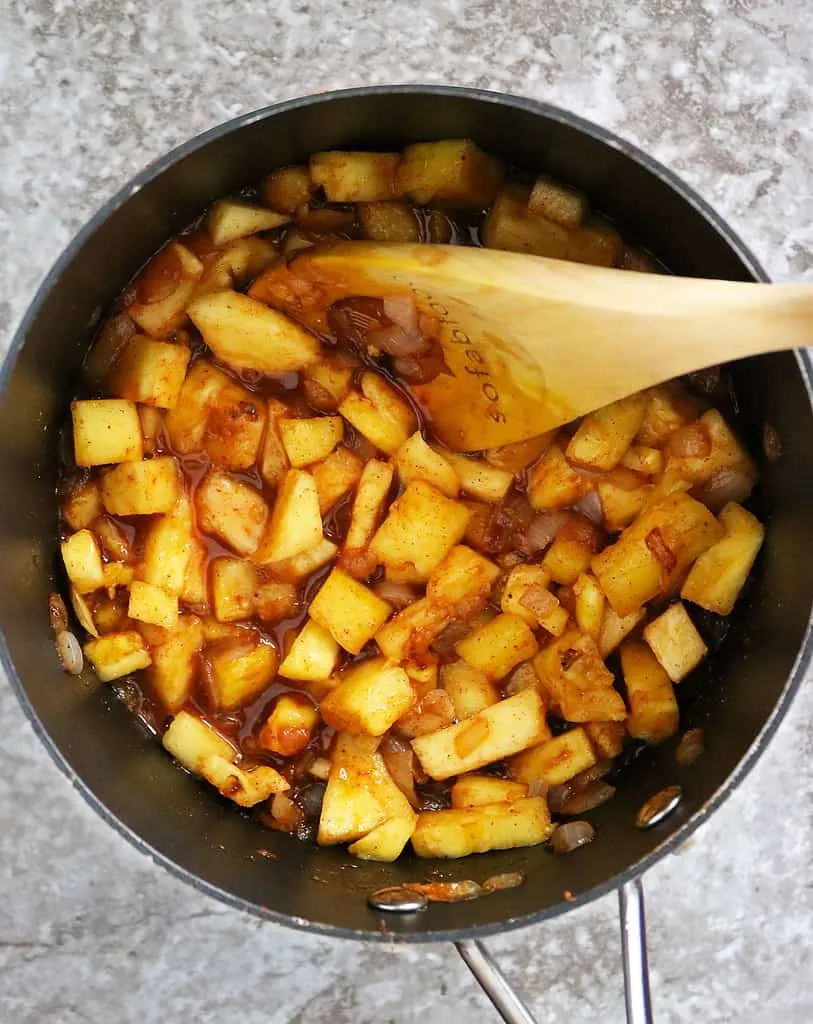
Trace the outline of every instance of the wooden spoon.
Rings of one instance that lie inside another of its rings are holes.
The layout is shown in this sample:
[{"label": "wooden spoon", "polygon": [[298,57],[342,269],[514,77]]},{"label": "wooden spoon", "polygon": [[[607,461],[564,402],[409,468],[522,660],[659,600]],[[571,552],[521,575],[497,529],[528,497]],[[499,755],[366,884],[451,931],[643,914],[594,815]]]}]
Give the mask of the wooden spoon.
[{"label": "wooden spoon", "polygon": [[456,246],[349,242],[302,253],[292,266],[336,294],[382,296],[411,293],[423,311],[433,312],[445,322],[440,338],[450,372],[413,389],[444,443],[459,451],[480,450],[535,436],[627,395],[702,367],[758,354],[813,345],[813,286],[801,284],[771,285],[685,278],[600,268],[523,254]]}]

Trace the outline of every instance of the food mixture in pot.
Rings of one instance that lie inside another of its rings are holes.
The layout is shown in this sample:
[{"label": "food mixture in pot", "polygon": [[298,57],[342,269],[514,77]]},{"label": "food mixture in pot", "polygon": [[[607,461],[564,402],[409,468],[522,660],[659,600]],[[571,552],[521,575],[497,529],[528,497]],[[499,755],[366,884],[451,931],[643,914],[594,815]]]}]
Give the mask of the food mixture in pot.
[{"label": "food mixture in pot", "polygon": [[[306,250],[342,239],[480,245],[645,272],[658,268],[588,210],[584,196],[547,178],[524,181],[465,139],[411,145],[402,153],[325,152],[270,174],[256,189],[216,202],[195,225],[162,248],[118,301],[87,358],[82,392],[72,404],[72,435],[59,486],[61,550],[72,608],[86,636],[80,649],[58,594],[50,602],[59,656],[71,672],[88,660],[100,679],[115,687],[178,763],[272,827],[324,845],[346,843],[355,857],[392,862],[409,846],[421,857],[449,857],[546,842],[566,853],[594,838],[584,815],[613,796],[612,768],[633,745],[662,743],[679,731],[679,685],[708,654],[702,621],[730,614],[762,544],[763,527],[743,505],[756,482],[755,465],[720,411],[697,389],[678,381],[624,399],[556,432],[476,453],[455,453],[442,444],[420,402],[420,389],[445,372],[442,319],[416,295],[341,294],[308,274]],[[682,764],[702,752],[702,734],[692,729],[677,749]]]}]

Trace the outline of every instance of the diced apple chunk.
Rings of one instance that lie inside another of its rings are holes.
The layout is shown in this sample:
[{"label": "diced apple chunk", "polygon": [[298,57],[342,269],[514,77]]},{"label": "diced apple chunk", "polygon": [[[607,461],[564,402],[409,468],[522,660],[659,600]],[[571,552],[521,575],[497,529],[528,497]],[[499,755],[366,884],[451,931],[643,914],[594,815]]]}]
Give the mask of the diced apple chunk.
[{"label": "diced apple chunk", "polygon": [[528,202],[528,211],[567,228],[574,228],[580,225],[586,214],[587,204],[583,195],[576,190],[543,177],[536,180]]},{"label": "diced apple chunk", "polygon": [[411,410],[396,393],[378,374],[367,372],[361,378],[361,395],[351,391],[339,406],[338,411],[348,422],[374,445],[392,456],[416,429],[416,422]]},{"label": "diced apple chunk", "polygon": [[217,537],[240,555],[249,556],[256,551],[264,530],[268,514],[267,506],[261,494],[248,484],[220,470],[214,469],[209,471],[196,489],[195,496],[199,528],[205,532]]},{"label": "diced apple chunk", "polygon": [[149,667],[152,659],[140,633],[133,631],[111,632],[87,642],[84,647],[84,653],[92,664],[100,680],[106,682]]},{"label": "diced apple chunk", "polygon": [[605,665],[594,641],[575,630],[570,630],[541,650],[534,662],[534,667],[543,687],[559,707],[564,718],[573,722],[602,721],[623,721],[627,714],[622,697],[614,688],[614,677]]},{"label": "diced apple chunk", "polygon": [[371,590],[338,568],[334,568],[313,599],[309,609],[311,618],[328,631],[341,647],[353,654],[358,654],[367,642],[372,639],[391,613],[391,605],[379,597]]},{"label": "diced apple chunk", "polygon": [[[170,511],[154,520],[149,526],[144,543],[142,574],[144,580],[172,594],[181,594],[185,589],[188,568],[196,543],[194,536],[191,504],[186,496],[182,495]],[[204,592],[203,602],[195,601],[190,603],[203,603],[206,599]]]},{"label": "diced apple chunk", "polygon": [[299,555],[273,564],[272,571],[280,580],[297,581],[303,579],[333,561],[338,551],[337,546],[323,536],[320,541],[313,547]]},{"label": "diced apple chunk", "polygon": [[417,825],[412,837],[412,846],[419,857],[456,858],[489,851],[536,845],[547,840],[554,829],[544,797],[528,797],[510,802],[503,802],[471,808],[423,812],[419,815]]},{"label": "diced apple chunk", "polygon": [[378,201],[359,204],[357,210],[360,228],[364,238],[379,242],[414,243],[420,241],[420,230],[418,220],[413,210],[405,203],[394,201]]},{"label": "diced apple chunk", "polygon": [[563,259],[567,256],[570,240],[569,232],[560,225],[529,213],[527,206],[527,190],[507,186],[497,196],[487,216],[483,233],[484,242],[487,248],[526,253],[552,258]]},{"label": "diced apple chunk", "polygon": [[433,202],[456,207],[486,207],[492,202],[504,176],[504,170],[500,162],[482,151],[469,139],[415,143],[405,149],[398,171],[398,190],[400,194],[407,193],[417,204],[424,205]]},{"label": "diced apple chunk", "polygon": [[644,617],[645,613],[644,608],[639,608],[624,617],[619,617],[610,604],[605,604],[605,608],[601,630],[597,643],[601,657],[605,658],[616,649],[623,639],[631,633]]},{"label": "diced apple chunk", "polygon": [[328,783],[322,806],[317,841],[321,846],[356,840],[366,835],[383,822],[392,818],[410,818],[413,812],[408,800],[390,777],[381,755],[377,753],[379,738],[341,733],[336,737]]},{"label": "diced apple chunk", "polygon": [[290,788],[289,784],[281,774],[267,765],[258,765],[245,768],[225,759],[215,756],[204,761],[201,766],[201,775],[218,789],[220,793],[240,806],[252,807],[275,794],[284,792]]},{"label": "diced apple chunk", "polygon": [[413,480],[402,494],[391,506],[387,516],[373,538],[370,547],[372,554],[389,568],[413,566],[418,573],[425,577],[437,566],[454,545],[462,539],[471,514],[465,506],[445,496],[436,488],[422,480]]},{"label": "diced apple chunk", "polygon": [[366,548],[372,538],[381,516],[393,480],[393,468],[389,464],[374,460],[370,460],[364,465],[357,489],[351,512],[351,518],[346,537],[346,546],[348,550],[358,550]]},{"label": "diced apple chunk", "polygon": [[498,503],[503,500],[513,482],[513,474],[509,471],[492,466],[482,460],[450,452],[444,452],[443,456],[455,472],[462,490],[476,499],[491,503]]},{"label": "diced apple chunk", "polygon": [[237,756],[237,751],[228,740],[195,715],[182,710],[174,718],[164,734],[163,745],[174,758],[190,771],[200,774],[200,766],[205,759],[217,756],[231,761]]},{"label": "diced apple chunk", "polygon": [[81,595],[101,587],[104,583],[104,573],[100,548],[96,537],[89,529],[83,529],[73,534],[61,543],[61,553],[67,574],[72,584]]},{"label": "diced apple chunk", "polygon": [[677,601],[644,628],[643,635],[650,648],[672,682],[679,682],[700,663],[709,651],[682,603]]},{"label": "diced apple chunk", "polygon": [[389,153],[335,150],[316,153],[311,156],[309,164],[310,176],[315,184],[322,187],[329,202],[368,202],[389,199],[396,195],[396,175],[401,156],[396,153]]},{"label": "diced apple chunk", "polygon": [[630,712],[626,724],[629,736],[654,744],[662,742],[678,731],[679,711],[672,684],[667,674],[647,645],[638,641],[627,640],[621,647],[621,661]]},{"label": "diced apple chunk", "polygon": [[585,495],[592,485],[592,481],[575,471],[567,461],[559,444],[552,444],[537,463],[531,469],[528,487],[528,497],[531,504],[537,510],[569,507]]},{"label": "diced apple chunk", "polygon": [[685,493],[672,495],[643,512],[621,535],[617,542],[594,556],[591,563],[592,569],[609,602],[621,618],[628,615],[659,594],[667,592],[697,558],[721,537],[723,529],[706,507]]},{"label": "diced apple chunk", "polygon": [[419,430],[410,437],[400,446],[393,460],[401,482],[405,486],[415,479],[427,481],[448,497],[453,498],[457,496],[460,486],[458,478],[448,459],[428,445]]},{"label": "diced apple chunk", "polygon": [[450,612],[431,603],[427,598],[415,601],[400,611],[385,625],[376,632],[375,639],[380,650],[392,661],[397,662],[409,659],[421,659],[425,657],[429,646],[438,634],[443,630],[450,620]]},{"label": "diced apple chunk", "polygon": [[495,684],[483,673],[461,660],[443,665],[440,671],[441,685],[448,694],[454,705],[456,717],[461,720],[471,717],[499,702],[500,696]]},{"label": "diced apple chunk", "polygon": [[177,403],[191,355],[190,349],[183,345],[155,340],[145,335],[136,335],[125,343],[114,368],[108,386],[109,391],[121,398],[161,408],[171,408]]},{"label": "diced apple chunk", "polygon": [[455,652],[468,663],[494,681],[504,678],[516,665],[534,656],[538,649],[537,640],[528,625],[519,616],[503,613],[471,633],[455,645]]},{"label": "diced apple chunk", "polygon": [[528,784],[541,780],[552,786],[558,785],[567,781],[596,763],[596,756],[584,727],[577,727],[552,738],[513,757],[509,763],[509,772],[512,779]]},{"label": "diced apple chunk", "polygon": [[339,646],[328,630],[309,618],[295,638],[279,669],[279,674],[285,678],[301,681],[323,681],[329,679],[335,668],[339,658]]},{"label": "diced apple chunk", "polygon": [[419,817],[413,812],[410,816],[390,818],[374,828],[366,835],[348,847],[348,853],[361,859],[384,863],[392,863],[399,857],[414,831]]},{"label": "diced apple chunk", "polygon": [[300,600],[297,588],[293,583],[274,580],[260,580],[256,584],[252,601],[253,612],[262,620],[266,622],[277,622],[283,619],[292,617],[298,612],[300,605]]},{"label": "diced apple chunk", "polygon": [[494,761],[510,756],[539,742],[540,738],[548,734],[544,708],[539,692],[529,689],[499,702],[460,723],[413,740],[412,745],[424,771],[432,778],[441,780],[479,768]]},{"label": "diced apple chunk", "polygon": [[718,517],[725,530],[725,536],[700,556],[693,566],[681,591],[681,597],[720,615],[730,614],[752,567],[764,539],[764,529],[761,523],[749,512],[736,503],[728,503]]},{"label": "diced apple chunk", "polygon": [[213,291],[230,290],[256,277],[277,259],[277,250],[272,242],[255,236],[239,238],[224,247],[221,252],[208,261],[203,274],[197,284],[193,293],[193,299]]},{"label": "diced apple chunk", "polygon": [[274,171],[263,180],[262,187],[262,194],[265,200],[271,207],[284,213],[293,214],[302,204],[307,203],[316,187],[311,179],[309,169],[304,166],[287,166]]},{"label": "diced apple chunk", "polygon": [[274,646],[251,631],[246,631],[247,635],[237,640],[226,639],[208,646],[206,655],[210,670],[212,701],[218,709],[224,711],[232,710],[247,703],[268,685],[274,677],[279,661],[278,655]]},{"label": "diced apple chunk", "polygon": [[584,727],[598,758],[611,759],[619,755],[623,749],[626,732],[625,722],[594,722],[592,723],[585,723]]},{"label": "diced apple chunk", "polygon": [[288,415],[288,408],[282,403],[272,398],[268,400],[267,415],[267,429],[260,464],[260,472],[266,483],[273,487],[278,486],[282,481],[290,465],[282,440],[279,425],[282,418]]},{"label": "diced apple chunk", "polygon": [[160,456],[144,461],[123,463],[103,475],[101,482],[102,499],[106,511],[112,515],[144,515],[169,512],[179,497],[179,478],[176,460],[170,456]]},{"label": "diced apple chunk", "polygon": [[450,791],[452,808],[460,809],[505,802],[509,802],[527,797],[529,788],[522,783],[485,775],[467,774],[457,779]]},{"label": "diced apple chunk", "polygon": [[532,628],[542,627],[555,636],[559,636],[565,630],[568,620],[567,611],[562,607],[556,597],[549,589],[550,577],[545,569],[541,565],[519,564],[511,570],[505,584],[501,599],[501,607],[503,612],[517,616]]},{"label": "diced apple chunk", "polygon": [[311,550],[323,539],[322,523],[317,490],[313,477],[305,471],[293,468],[287,471],[278,491],[267,527],[256,552],[255,560],[262,565],[293,558]]},{"label": "diced apple chunk", "polygon": [[181,711],[175,717],[165,733],[162,741],[166,750],[189,771],[204,778],[217,788],[222,794],[241,806],[250,807],[278,792],[284,792],[290,788],[289,784],[275,769],[262,765],[247,769],[234,764],[237,752],[228,741],[202,720],[189,712]]},{"label": "diced apple chunk", "polygon": [[163,706],[172,713],[179,710],[189,698],[197,673],[197,654],[203,646],[203,632],[201,620],[195,615],[181,615],[176,627],[163,642],[152,646],[152,665],[147,671],[147,678],[152,688],[158,695]]},{"label": "diced apple chunk", "polygon": [[136,580],[131,584],[128,611],[129,618],[163,627],[167,629],[173,629],[178,623],[178,600],[177,595],[173,595],[152,584]]},{"label": "diced apple chunk", "polygon": [[279,227],[289,221],[289,217],[263,207],[236,200],[226,199],[215,202],[210,209],[207,219],[207,229],[214,245],[220,246],[249,235]]},{"label": "diced apple chunk", "polygon": [[75,460],[78,466],[91,466],[138,461],[143,457],[143,445],[140,421],[135,403],[124,399],[75,400],[71,405],[73,427]]},{"label": "diced apple chunk", "polygon": [[126,312],[145,333],[157,338],[167,338],[185,321],[185,307],[203,273],[204,265],[189,249],[177,242],[172,242],[152,259],[141,276],[136,287],[136,300],[128,306]]},{"label": "diced apple chunk", "polygon": [[340,446],[322,461],[311,467],[311,472],[317,489],[320,511],[323,516],[342,498],[357,485],[362,473],[362,462],[353,452],[342,446]]},{"label": "diced apple chunk", "polygon": [[292,466],[299,468],[326,458],[341,441],[343,436],[343,421],[338,415],[313,418],[281,418],[278,423],[283,444],[289,461]]},{"label": "diced apple chunk", "polygon": [[690,421],[696,414],[692,404],[682,397],[674,387],[662,386],[651,389],[648,393],[649,397],[644,419],[635,440],[639,444],[651,447],[660,448],[674,431]]},{"label": "diced apple chunk", "polygon": [[576,601],[575,618],[580,631],[598,643],[602,631],[606,601],[604,594],[594,577],[588,573],[581,573],[573,585]]},{"label": "diced apple chunk", "polygon": [[281,373],[300,370],[319,358],[319,343],[316,338],[282,313],[250,297],[234,291],[219,291],[197,298],[188,307],[189,316],[200,331],[206,343],[216,356],[232,367],[256,370],[263,373]]},{"label": "diced apple chunk", "polygon": [[259,742],[262,747],[282,756],[289,757],[299,753],[306,747],[319,722],[319,712],[305,695],[283,694],[276,701],[271,713],[259,733]]},{"label": "diced apple chunk", "polygon": [[414,704],[415,696],[409,677],[403,669],[390,663],[384,658],[375,658],[363,662],[345,672],[336,687],[322,700],[320,708],[322,717],[327,724],[340,731],[352,734],[382,735]]},{"label": "diced apple chunk", "polygon": [[590,414],[583,420],[567,448],[566,455],[570,460],[594,469],[610,470],[618,464],[636,436],[643,422],[648,402],[648,393],[641,392],[610,404]]},{"label": "diced apple chunk", "polygon": [[256,586],[256,568],[250,561],[226,557],[220,557],[213,560],[210,566],[213,611],[218,621],[229,622],[246,619],[252,615],[254,608],[254,597]]}]

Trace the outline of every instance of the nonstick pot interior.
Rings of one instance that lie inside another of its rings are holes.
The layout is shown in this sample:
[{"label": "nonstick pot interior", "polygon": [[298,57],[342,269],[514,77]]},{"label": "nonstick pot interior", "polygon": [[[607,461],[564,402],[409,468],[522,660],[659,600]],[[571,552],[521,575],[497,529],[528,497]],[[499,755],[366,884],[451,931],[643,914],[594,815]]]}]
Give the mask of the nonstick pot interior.
[{"label": "nonstick pot interior", "polygon": [[[343,849],[321,850],[265,828],[177,768],[115,695],[86,670],[80,681],[63,675],[55,658],[46,604],[55,579],[55,476],[57,439],[90,337],[108,305],[144,260],[215,198],[318,149],[400,147],[411,141],[465,136],[523,169],[547,172],[585,190],[595,205],[615,220],[628,238],[651,249],[676,273],[746,280],[762,275],[759,267],[730,231],[694,196],[663,169],[614,137],[553,108],[494,94],[434,88],[404,87],[350,91],[282,104],[214,130],[153,165],[109,203],[76,240],[51,272],[17,335],[5,371],[0,416],[0,610],[6,667],[35,726],[58,763],[103,816],[163,864],[220,898],[285,923],[346,936],[381,938],[380,917],[367,908],[365,895],[381,885],[422,878],[430,864],[406,856],[393,866],[354,861]],[[682,685],[683,727],[704,726],[708,751],[691,769],[677,769],[673,742],[641,756],[623,777],[616,798],[593,815],[600,839],[573,856],[559,859],[539,848],[483,855],[440,865],[444,877],[482,879],[497,872],[522,869],[528,881],[517,889],[468,903],[434,906],[416,918],[388,921],[390,938],[435,940],[529,923],[604,892],[682,840],[754,761],[789,701],[809,655],[806,639],[813,589],[809,570],[813,540],[813,430],[805,361],[785,353],[736,364],[731,373],[739,410],[737,424],[758,461],[763,479],[757,501],[767,526],[767,541],[750,586],[711,665]],[[636,809],[653,792],[677,782],[684,787],[684,805],[667,822],[645,834],[632,826]],[[762,452],[764,424],[775,427],[782,441],[782,459],[768,463]]]}]

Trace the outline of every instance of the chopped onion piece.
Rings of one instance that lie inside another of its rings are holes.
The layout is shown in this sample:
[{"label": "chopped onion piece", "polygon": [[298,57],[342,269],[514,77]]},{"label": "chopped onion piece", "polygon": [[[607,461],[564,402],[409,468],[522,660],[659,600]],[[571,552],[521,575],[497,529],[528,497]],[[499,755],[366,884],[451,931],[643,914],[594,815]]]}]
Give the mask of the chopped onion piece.
[{"label": "chopped onion piece", "polygon": [[676,762],[682,767],[687,767],[693,763],[704,753],[705,749],[704,734],[702,728],[693,728],[684,733],[679,742],[676,752]]},{"label": "chopped onion piece", "polygon": [[81,647],[75,635],[66,629],[56,634],[55,641],[56,649],[59,660],[66,672],[73,675],[79,675],[83,667],[83,655]]},{"label": "chopped onion piece", "polygon": [[470,900],[484,895],[482,887],[473,880],[459,881],[422,883],[412,882],[405,883],[406,888],[423,895],[431,902],[456,902]]},{"label": "chopped onion piece", "polygon": [[492,876],[482,882],[482,888],[484,892],[489,894],[495,892],[518,887],[524,883],[525,879],[525,875],[521,872],[507,872]]},{"label": "chopped onion piece", "polygon": [[519,546],[528,553],[533,553],[541,551],[548,547],[558,533],[570,519],[570,512],[563,510],[548,510],[535,515],[523,533],[522,542]]},{"label": "chopped onion piece", "polygon": [[589,822],[580,820],[566,823],[559,826],[553,834],[550,841],[553,849],[557,854],[565,854],[573,851],[591,842],[595,837],[595,830]]},{"label": "chopped onion piece", "polygon": [[407,295],[391,295],[383,298],[382,303],[384,313],[391,320],[406,331],[412,333],[418,333],[418,311],[413,298]]},{"label": "chopped onion piece", "polygon": [[585,494],[573,507],[597,525],[602,525],[604,517],[601,502],[598,493],[594,488]]},{"label": "chopped onion piece", "polygon": [[562,803],[560,813],[567,815],[583,814],[596,808],[606,802],[614,796],[616,791],[615,787],[600,781],[594,781],[573,793]]},{"label": "chopped onion piece", "polygon": [[50,626],[56,635],[68,629],[69,623],[67,610],[64,602],[61,596],[56,593],[51,593],[49,597],[49,614]]},{"label": "chopped onion piece", "polygon": [[414,589],[407,584],[389,580],[382,580],[374,585],[372,589],[384,600],[391,604],[396,610],[400,610],[415,601],[418,595]]}]

